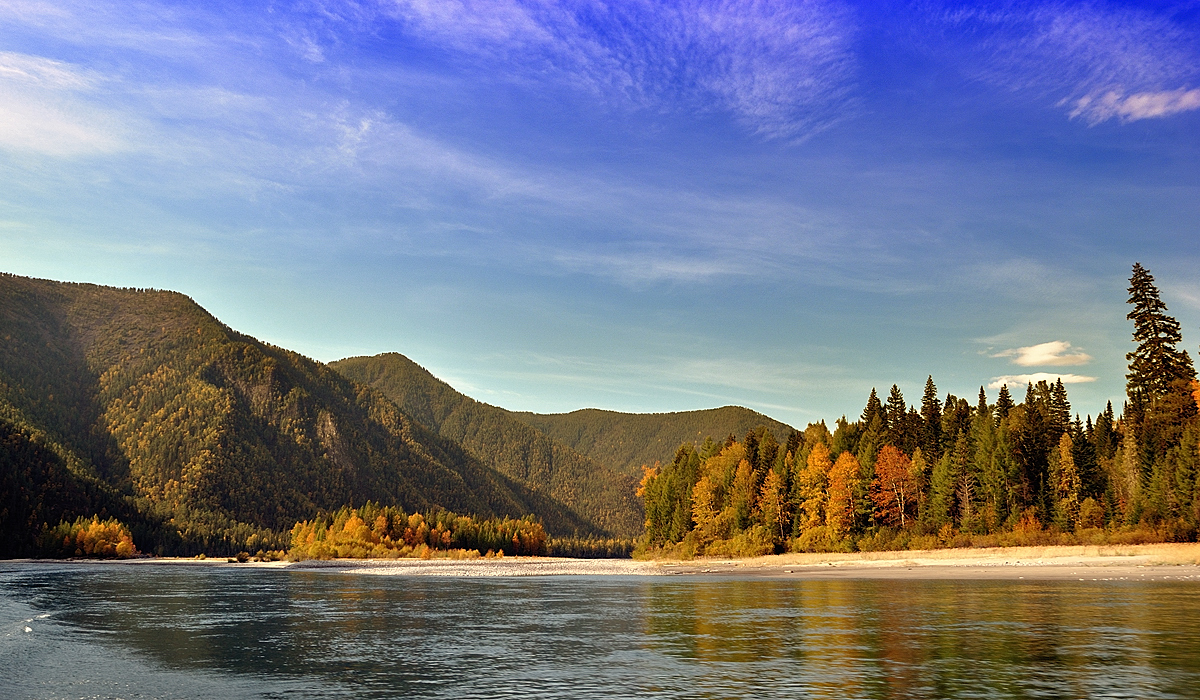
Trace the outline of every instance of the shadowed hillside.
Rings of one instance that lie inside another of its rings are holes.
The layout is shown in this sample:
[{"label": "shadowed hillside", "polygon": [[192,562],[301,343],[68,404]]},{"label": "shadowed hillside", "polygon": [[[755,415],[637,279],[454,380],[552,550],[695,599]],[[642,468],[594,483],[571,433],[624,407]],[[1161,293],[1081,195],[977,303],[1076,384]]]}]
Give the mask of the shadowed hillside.
[{"label": "shadowed hillside", "polygon": [[640,467],[658,462],[670,463],[680,445],[690,442],[700,445],[707,436],[719,441],[732,434],[739,439],[749,431],[765,425],[780,443],[785,443],[793,430],[790,426],[744,407],[728,406],[714,409],[669,413],[637,414],[591,409],[583,409],[564,414],[538,414],[514,411],[510,414],[593,460],[640,478]]},{"label": "shadowed hillside", "polygon": [[318,512],[372,499],[414,510],[438,508],[483,515],[540,515],[551,532],[589,532],[589,526],[569,509],[483,465],[455,443],[428,431],[374,389],[353,383],[325,365],[232,331],[183,294],[54,282],[0,274],[0,533],[0,557],[26,553],[39,526],[79,515],[114,515],[131,522],[140,548],[178,552],[235,550]]},{"label": "shadowed hillside", "polygon": [[329,365],[349,378],[380,390],[414,419],[443,437],[459,443],[474,456],[500,472],[567,505],[599,527],[615,535],[630,537],[640,534],[644,523],[641,505],[634,495],[637,479],[583,456],[512,416],[509,412],[474,400],[458,392],[403,355],[390,353],[371,357],[356,357],[334,362]]}]

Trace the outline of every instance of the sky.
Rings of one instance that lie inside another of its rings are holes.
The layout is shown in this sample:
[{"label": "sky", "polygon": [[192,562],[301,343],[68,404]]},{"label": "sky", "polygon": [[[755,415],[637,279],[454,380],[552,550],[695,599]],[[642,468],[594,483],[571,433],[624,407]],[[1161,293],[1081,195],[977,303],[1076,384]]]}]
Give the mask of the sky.
[{"label": "sky", "polygon": [[1200,2],[700,2],[492,0],[216,3],[0,0],[0,270],[34,277],[182,291],[238,331],[323,361],[391,351],[403,353],[475,399],[515,410],[562,412],[584,407],[653,413],[742,404],[795,426],[860,413],[873,386],[885,397],[893,382],[915,404],[930,374],[940,390],[971,399],[1006,382],[1019,400],[1029,379],[1062,377],[1076,412],[1095,415],[1110,399],[1120,411],[1131,332],[1125,290],[1135,260],[1150,269],[1193,357],[1200,335]]}]

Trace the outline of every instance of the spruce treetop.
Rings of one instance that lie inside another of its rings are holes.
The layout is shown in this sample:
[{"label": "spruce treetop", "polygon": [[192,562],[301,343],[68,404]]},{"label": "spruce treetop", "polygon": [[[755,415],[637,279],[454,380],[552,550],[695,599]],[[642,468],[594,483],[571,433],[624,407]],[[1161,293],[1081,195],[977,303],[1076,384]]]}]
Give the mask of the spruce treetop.
[{"label": "spruce treetop", "polygon": [[1126,316],[1134,323],[1133,340],[1138,347],[1126,356],[1129,363],[1127,378],[1127,393],[1136,405],[1152,402],[1166,395],[1172,383],[1180,379],[1192,379],[1196,376],[1192,361],[1187,352],[1176,347],[1182,338],[1179,322],[1167,314],[1167,306],[1162,302],[1152,274],[1139,263],[1134,263],[1130,281],[1128,303],[1134,307]]}]

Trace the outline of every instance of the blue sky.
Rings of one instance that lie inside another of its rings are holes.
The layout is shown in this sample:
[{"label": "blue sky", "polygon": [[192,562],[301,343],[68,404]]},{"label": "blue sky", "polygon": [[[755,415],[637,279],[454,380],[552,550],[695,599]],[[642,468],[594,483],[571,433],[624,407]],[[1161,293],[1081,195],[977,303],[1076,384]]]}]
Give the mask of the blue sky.
[{"label": "blue sky", "polygon": [[513,409],[555,412],[587,407],[664,412],[740,403],[795,425],[860,412],[869,390],[897,384],[915,402],[929,373],[942,390],[973,398],[980,387],[1008,379],[1019,397],[1021,375],[1065,376],[1075,409],[1092,414],[1123,397],[1125,354],[1131,347],[1124,288],[1134,260],[1152,270],[1193,354],[1200,336],[1200,2],[1115,3],[565,2],[251,2],[221,9],[209,3],[0,2],[0,269],[22,275],[184,291],[234,328],[322,360],[388,351],[404,353],[474,398]]}]

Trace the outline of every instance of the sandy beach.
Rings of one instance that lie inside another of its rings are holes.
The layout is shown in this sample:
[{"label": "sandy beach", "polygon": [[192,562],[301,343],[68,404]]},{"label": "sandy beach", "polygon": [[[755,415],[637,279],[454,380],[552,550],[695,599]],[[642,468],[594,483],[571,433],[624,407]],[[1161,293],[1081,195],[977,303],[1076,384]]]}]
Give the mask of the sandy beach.
[{"label": "sandy beach", "polygon": [[151,558],[106,562],[118,566],[185,566],[283,569],[301,571],[321,571],[369,575],[470,577],[574,576],[711,576],[798,579],[885,579],[1190,581],[1200,583],[1200,543],[1115,546],[1033,547],[775,555],[740,560],[700,559],[689,561],[654,561],[536,557],[509,557],[501,559],[475,559],[327,560],[231,563],[220,559]]}]

